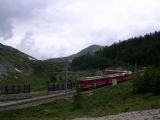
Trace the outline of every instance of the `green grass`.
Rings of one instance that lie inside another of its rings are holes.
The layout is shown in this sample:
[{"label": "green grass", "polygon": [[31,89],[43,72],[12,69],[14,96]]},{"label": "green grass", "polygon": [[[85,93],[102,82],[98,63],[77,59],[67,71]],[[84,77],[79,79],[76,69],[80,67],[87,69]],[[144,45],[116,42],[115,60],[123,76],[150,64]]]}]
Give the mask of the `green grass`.
[{"label": "green grass", "polygon": [[35,91],[31,92],[32,97],[38,97],[48,95],[48,91]]},{"label": "green grass", "polygon": [[80,117],[91,117],[102,116],[124,112],[142,110],[157,108],[160,108],[160,96],[154,96],[151,94],[144,94],[142,95],[132,94],[132,83],[131,81],[129,82],[123,83],[118,86],[113,86],[98,89],[88,93],[84,94],[83,97],[82,108],[80,109],[74,109],[73,102],[73,97],[72,99],[60,100],[53,102],[41,105],[34,107],[27,108],[15,110],[11,110],[0,112],[0,118],[6,120],[66,120],[75,118]]}]

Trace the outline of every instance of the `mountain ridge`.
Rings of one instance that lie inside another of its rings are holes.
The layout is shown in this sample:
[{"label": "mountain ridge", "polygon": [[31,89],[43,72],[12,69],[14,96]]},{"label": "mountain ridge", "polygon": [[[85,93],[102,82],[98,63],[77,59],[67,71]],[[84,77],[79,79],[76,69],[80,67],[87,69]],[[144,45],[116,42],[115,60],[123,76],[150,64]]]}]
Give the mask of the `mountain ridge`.
[{"label": "mountain ridge", "polygon": [[103,49],[104,46],[98,45],[94,45],[96,44],[92,45],[91,45],[83,49],[77,53],[69,56],[64,57],[54,58],[49,59],[47,60],[60,61],[64,61],[67,57],[68,61],[72,61],[75,57],[79,57],[80,56],[88,53],[92,55],[94,55],[95,52],[101,50],[99,49]]}]

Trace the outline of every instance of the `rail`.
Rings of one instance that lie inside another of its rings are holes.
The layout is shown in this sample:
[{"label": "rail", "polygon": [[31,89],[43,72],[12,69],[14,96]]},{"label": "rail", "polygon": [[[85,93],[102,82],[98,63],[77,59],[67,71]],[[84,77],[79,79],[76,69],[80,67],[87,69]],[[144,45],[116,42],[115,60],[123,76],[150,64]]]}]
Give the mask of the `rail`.
[{"label": "rail", "polygon": [[34,98],[29,99],[14,101],[5,103],[1,103],[0,106],[0,111],[8,110],[13,109],[23,108],[27,107],[34,106],[46,103],[51,102],[58,99],[67,98],[72,96],[75,92],[75,90],[73,91],[67,92],[67,94],[63,93],[62,93],[55,95],[50,95]]}]

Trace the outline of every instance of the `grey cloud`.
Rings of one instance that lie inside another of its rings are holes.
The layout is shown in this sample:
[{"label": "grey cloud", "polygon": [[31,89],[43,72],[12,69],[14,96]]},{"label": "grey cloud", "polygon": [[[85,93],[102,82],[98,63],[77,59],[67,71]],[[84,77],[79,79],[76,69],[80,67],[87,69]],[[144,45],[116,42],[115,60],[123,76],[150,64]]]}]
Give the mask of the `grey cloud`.
[{"label": "grey cloud", "polygon": [[31,31],[27,31],[23,37],[20,42],[17,46],[16,48],[25,53],[29,55],[31,55],[36,58],[39,59],[43,59],[47,58],[47,56],[39,51],[39,49],[35,48],[36,44],[35,43],[34,33]]},{"label": "grey cloud", "polygon": [[7,21],[3,20],[0,19],[0,37],[3,37],[4,40],[11,38],[13,35],[12,31],[13,27],[11,26],[10,21],[5,20]]},{"label": "grey cloud", "polygon": [[22,48],[27,49],[27,50],[32,48],[34,46],[34,42],[33,33],[29,31],[28,33],[27,31],[24,37],[21,41],[20,46],[22,46]]},{"label": "grey cloud", "polygon": [[[153,32],[160,29],[160,15],[158,14],[160,11],[160,0],[128,0],[110,0],[112,1],[106,0],[45,0],[0,0],[0,41],[8,45],[18,48],[18,49],[39,59],[41,59],[64,56],[75,53],[84,48],[92,44],[109,45],[120,40],[124,40],[133,37],[145,34],[146,33]],[[33,31],[31,32],[25,32],[27,31]],[[21,41],[19,44],[19,40]]]},{"label": "grey cloud", "polygon": [[25,53],[30,55],[36,52],[35,47],[35,41],[33,35],[34,34],[30,31],[29,31],[27,32],[26,32],[24,36],[21,40],[19,44],[17,46],[18,49]]},{"label": "grey cloud", "polygon": [[35,44],[33,36],[33,33],[31,31],[27,31],[29,32],[26,32],[24,37],[22,38],[20,43],[17,47],[17,48],[26,53],[31,54],[31,53],[33,49]]},{"label": "grey cloud", "polygon": [[3,38],[1,39],[6,40],[12,37],[13,35],[13,31],[12,31],[14,27],[13,22],[15,20],[21,20],[25,21],[32,18],[36,13],[37,10],[41,8],[45,8],[46,4],[48,0],[43,1],[37,0],[32,0],[34,1],[28,0],[0,0],[0,38]]}]

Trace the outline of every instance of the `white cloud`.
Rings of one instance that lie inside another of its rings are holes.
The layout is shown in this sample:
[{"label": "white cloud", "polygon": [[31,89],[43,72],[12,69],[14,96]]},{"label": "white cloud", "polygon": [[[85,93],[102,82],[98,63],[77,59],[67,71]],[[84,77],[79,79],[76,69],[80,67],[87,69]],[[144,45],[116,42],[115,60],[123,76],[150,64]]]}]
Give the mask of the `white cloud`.
[{"label": "white cloud", "polygon": [[[160,9],[160,0],[54,0],[49,0],[41,2],[38,0],[34,1],[30,0],[22,0],[23,2],[16,0],[19,4],[15,7],[21,8],[21,14],[17,15],[19,12],[15,11],[14,13],[10,11],[8,9],[8,16],[6,19],[10,21],[9,25],[13,27],[13,29],[8,29],[14,33],[12,38],[2,42],[15,47],[37,58],[42,59],[65,56],[75,53],[91,44],[109,45],[116,41],[117,41],[140,35],[160,29],[160,14],[159,16]],[[32,45],[32,49],[28,49],[28,46],[24,45],[23,41],[25,41],[26,33],[31,30],[34,43]],[[11,12],[12,15],[9,14]],[[10,18],[14,18],[13,20]],[[12,10],[13,9],[11,5]]]}]

